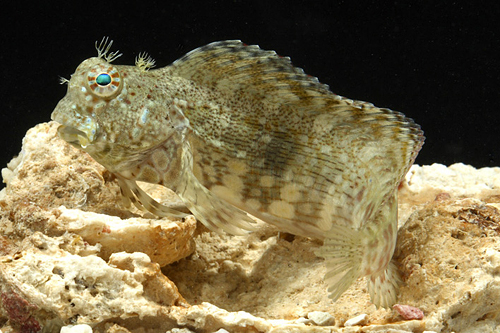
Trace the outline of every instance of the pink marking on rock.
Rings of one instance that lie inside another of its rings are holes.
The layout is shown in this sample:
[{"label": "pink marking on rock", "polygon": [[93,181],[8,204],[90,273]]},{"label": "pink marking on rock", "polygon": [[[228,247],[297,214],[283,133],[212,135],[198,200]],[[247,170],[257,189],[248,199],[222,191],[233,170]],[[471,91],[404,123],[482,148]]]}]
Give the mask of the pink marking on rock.
[{"label": "pink marking on rock", "polygon": [[424,318],[424,314],[423,311],[416,307],[411,306],[407,305],[395,304],[392,308],[397,311],[405,320],[420,320]]},{"label": "pink marking on rock", "polygon": [[19,329],[19,332],[26,333],[35,333],[41,331],[41,327],[39,323],[31,314],[31,310],[36,310],[36,306],[30,303],[15,292],[8,293],[0,293],[0,306],[2,306],[8,317],[11,323],[15,328]]}]

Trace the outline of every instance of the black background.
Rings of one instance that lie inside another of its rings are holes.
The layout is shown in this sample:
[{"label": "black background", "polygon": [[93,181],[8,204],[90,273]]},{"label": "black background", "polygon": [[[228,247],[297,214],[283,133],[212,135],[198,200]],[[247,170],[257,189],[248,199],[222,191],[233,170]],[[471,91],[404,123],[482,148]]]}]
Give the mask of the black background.
[{"label": "black background", "polygon": [[59,76],[69,77],[82,60],[96,55],[93,43],[106,35],[114,39],[113,49],[125,53],[115,64],[133,64],[135,56],[145,50],[156,59],[158,68],[167,65],[192,49],[216,40],[239,39],[292,58],[293,63],[330,86],[333,92],[354,99],[369,101],[380,107],[386,107],[403,112],[423,127],[427,140],[416,162],[422,164],[463,162],[478,167],[500,165],[499,134],[499,73],[500,5],[479,6],[477,2],[464,5],[449,1],[378,1],[368,2],[346,1],[269,1],[216,1],[70,2],[58,5],[54,2],[4,2],[2,6],[0,63],[2,68],[0,92],[1,168],[20,151],[22,138],[28,129],[41,122],[49,121],[52,110],[65,93],[66,86],[58,84]]}]

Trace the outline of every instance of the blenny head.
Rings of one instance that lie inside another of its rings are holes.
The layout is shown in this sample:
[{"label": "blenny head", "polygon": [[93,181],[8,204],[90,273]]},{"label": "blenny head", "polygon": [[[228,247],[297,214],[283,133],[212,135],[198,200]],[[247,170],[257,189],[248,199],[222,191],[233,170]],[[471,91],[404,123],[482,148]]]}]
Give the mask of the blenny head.
[{"label": "blenny head", "polygon": [[157,94],[141,87],[148,69],[154,65],[154,61],[145,55],[140,56],[136,61],[136,66],[127,66],[111,65],[112,61],[121,55],[116,52],[108,53],[112,42],[105,38],[96,48],[99,56],[84,60],[77,68],[70,80],[65,80],[68,84],[67,94],[57,105],[51,116],[52,120],[61,124],[58,130],[59,136],[72,145],[87,152],[95,159],[111,171],[119,171],[119,165],[126,162],[129,167],[140,156],[143,151],[150,149],[169,136],[171,126],[161,109],[162,103],[156,103]]}]

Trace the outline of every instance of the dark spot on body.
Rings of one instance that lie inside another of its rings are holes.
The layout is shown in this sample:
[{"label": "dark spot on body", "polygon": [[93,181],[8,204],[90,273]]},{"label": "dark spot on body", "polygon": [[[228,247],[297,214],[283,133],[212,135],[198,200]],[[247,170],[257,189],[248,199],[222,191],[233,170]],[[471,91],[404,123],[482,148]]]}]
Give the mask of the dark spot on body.
[{"label": "dark spot on body", "polygon": [[298,147],[288,133],[279,132],[274,134],[269,143],[262,143],[261,147],[263,151],[262,157],[264,158],[264,170],[269,171],[267,173],[273,176],[281,178],[288,165],[291,156],[295,156]]}]

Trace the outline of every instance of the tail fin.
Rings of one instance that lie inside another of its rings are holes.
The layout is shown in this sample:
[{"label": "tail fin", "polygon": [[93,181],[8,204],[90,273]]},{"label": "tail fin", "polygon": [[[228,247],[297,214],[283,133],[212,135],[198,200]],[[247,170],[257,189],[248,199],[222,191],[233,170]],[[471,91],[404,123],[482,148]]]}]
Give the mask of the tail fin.
[{"label": "tail fin", "polygon": [[[357,230],[342,226],[336,226],[329,231],[322,248],[316,252],[317,255],[325,258],[327,270],[325,277],[325,281],[328,285],[329,296],[334,302],[346,291],[357,278],[367,275],[369,275],[368,286],[368,290],[371,297],[371,301],[378,307],[388,308],[395,304],[399,288],[402,283],[397,267],[391,262],[385,267],[378,267],[378,254],[373,252],[378,250],[369,245],[373,240],[373,235],[370,231],[365,229]],[[379,250],[385,250],[383,247]]]},{"label": "tail fin", "polygon": [[371,275],[368,281],[368,289],[372,302],[379,307],[389,308],[396,303],[399,288],[403,283],[398,270],[394,263],[391,261],[386,269]]},{"label": "tail fin", "polygon": [[335,226],[324,241],[323,247],[317,251],[317,255],[325,258],[327,270],[325,277],[325,281],[329,286],[328,290],[330,298],[335,301],[340,297],[361,274],[361,265],[364,254],[365,246],[363,240],[365,236],[363,231],[354,230],[350,228],[341,226]]}]

